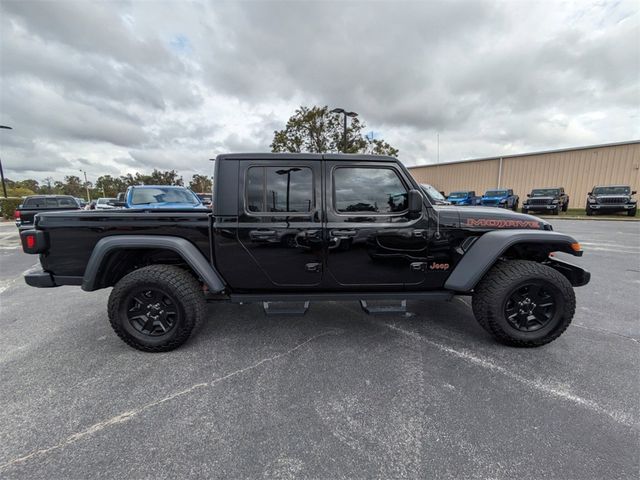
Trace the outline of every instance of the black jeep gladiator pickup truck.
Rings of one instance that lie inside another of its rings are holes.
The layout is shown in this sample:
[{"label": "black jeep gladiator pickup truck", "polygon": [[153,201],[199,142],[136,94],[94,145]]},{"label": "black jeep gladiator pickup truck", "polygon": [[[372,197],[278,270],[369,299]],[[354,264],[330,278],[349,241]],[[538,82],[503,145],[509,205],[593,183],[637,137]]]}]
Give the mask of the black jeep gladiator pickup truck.
[{"label": "black jeep gladiator pickup truck", "polygon": [[[401,311],[408,299],[450,298],[454,295],[473,295],[472,308],[479,323],[500,341],[513,346],[534,347],[548,343],[562,334],[571,322],[576,307],[573,286],[587,285],[591,274],[554,256],[554,251],[582,256],[580,245],[573,237],[552,231],[549,223],[535,217],[493,208],[463,208],[433,205],[398,159],[380,156],[325,154],[225,154],[216,157],[213,211],[151,211],[121,210],[42,213],[36,216],[34,228],[20,233],[25,253],[39,254],[42,269],[25,274],[26,283],[37,288],[79,284],[85,292],[113,286],[108,303],[108,316],[115,331],[127,344],[144,351],[167,351],[185,343],[196,323],[205,318],[207,301],[262,302],[267,314],[304,313],[311,300],[359,300],[366,313]],[[398,307],[380,306],[380,302],[399,301]]]}]

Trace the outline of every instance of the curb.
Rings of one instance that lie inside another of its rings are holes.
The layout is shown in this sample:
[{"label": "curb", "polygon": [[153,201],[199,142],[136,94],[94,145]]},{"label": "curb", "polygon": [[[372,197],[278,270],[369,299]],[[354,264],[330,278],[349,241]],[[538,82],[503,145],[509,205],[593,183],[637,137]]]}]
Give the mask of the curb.
[{"label": "curb", "polygon": [[538,217],[546,219],[555,220],[572,220],[595,221],[618,221],[629,222],[640,221],[640,217],[623,217],[617,218],[607,217],[599,218],[595,217],[577,216],[567,216],[539,215]]}]

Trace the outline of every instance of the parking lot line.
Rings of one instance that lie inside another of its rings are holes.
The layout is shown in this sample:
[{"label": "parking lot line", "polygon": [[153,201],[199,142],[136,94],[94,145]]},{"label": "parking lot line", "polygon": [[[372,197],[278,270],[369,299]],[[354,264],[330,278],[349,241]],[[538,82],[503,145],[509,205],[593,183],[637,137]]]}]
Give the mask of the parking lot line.
[{"label": "parking lot line", "polygon": [[333,329],[315,335],[296,345],[290,349],[270,357],[264,358],[257,362],[248,366],[234,371],[208,382],[197,383],[186,389],[180,390],[160,399],[144,405],[138,408],[121,413],[110,418],[97,423],[79,432],[72,434],[57,444],[43,449],[36,450],[25,455],[10,460],[0,465],[0,471],[10,467],[27,461],[32,458],[46,454],[61,449],[78,441],[99,432],[108,427],[126,422],[132,418],[147,410],[202,388],[211,387],[223,381],[233,377],[255,369],[264,364],[269,363],[291,354],[317,339],[324,336],[340,334],[339,330]]},{"label": "parking lot line", "polygon": [[539,380],[528,379],[502,366],[496,364],[490,360],[479,356],[466,350],[457,349],[429,339],[415,332],[403,329],[394,324],[387,323],[383,321],[373,320],[377,324],[414,339],[428,344],[446,353],[483,368],[499,373],[528,387],[557,398],[570,402],[599,414],[607,416],[619,423],[628,427],[637,428],[638,424],[631,415],[624,412],[606,409],[593,400],[586,399],[567,390],[550,385]]}]

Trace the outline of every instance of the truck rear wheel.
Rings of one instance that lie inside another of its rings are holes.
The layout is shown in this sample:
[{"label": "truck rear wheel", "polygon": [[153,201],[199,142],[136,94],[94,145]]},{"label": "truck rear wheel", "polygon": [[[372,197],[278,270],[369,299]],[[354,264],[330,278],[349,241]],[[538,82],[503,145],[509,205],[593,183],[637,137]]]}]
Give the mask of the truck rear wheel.
[{"label": "truck rear wheel", "polygon": [[533,261],[514,260],[498,262],[485,276],[476,287],[472,301],[473,312],[480,325],[502,343],[517,347],[538,347],[553,341],[563,333],[571,322],[575,312],[575,296],[572,286],[564,276],[552,268]]},{"label": "truck rear wheel", "polygon": [[122,278],[114,287],[109,298],[108,313],[111,326],[119,337],[130,346],[143,351],[156,352],[173,350],[181,345],[188,339],[196,324],[205,317],[206,305],[200,284],[192,275],[177,266],[169,265],[151,265],[134,271]]}]

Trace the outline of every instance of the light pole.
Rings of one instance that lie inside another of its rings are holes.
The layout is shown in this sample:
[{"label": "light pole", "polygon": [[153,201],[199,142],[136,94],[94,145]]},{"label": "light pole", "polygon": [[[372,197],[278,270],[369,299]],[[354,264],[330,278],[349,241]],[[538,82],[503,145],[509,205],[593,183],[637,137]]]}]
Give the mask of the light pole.
[{"label": "light pole", "polygon": [[343,142],[343,153],[347,153],[348,138],[347,137],[347,117],[356,117],[359,115],[355,112],[350,112],[345,110],[341,108],[336,108],[332,110],[331,109],[330,113],[344,114],[344,120],[343,127],[344,125]]},{"label": "light pole", "polygon": [[[4,175],[2,167],[1,158],[0,161],[0,176],[2,184],[3,192],[5,198],[7,198],[7,193],[6,188]],[[12,130],[12,127],[3,125],[0,125],[0,129],[3,129]]]},{"label": "light pole", "polygon": [[[290,210],[290,180],[291,172],[294,172],[302,170],[301,169],[297,167],[291,167],[293,168],[278,170],[276,172],[277,174],[282,175],[286,174],[287,176],[287,182],[286,203],[286,211],[289,212]],[[274,199],[274,210],[275,208],[275,197]]]},{"label": "light pole", "polygon": [[85,170],[81,169],[78,170],[84,173],[85,185],[87,198],[87,202],[89,203],[91,202],[89,189],[88,185],[87,174]]}]

